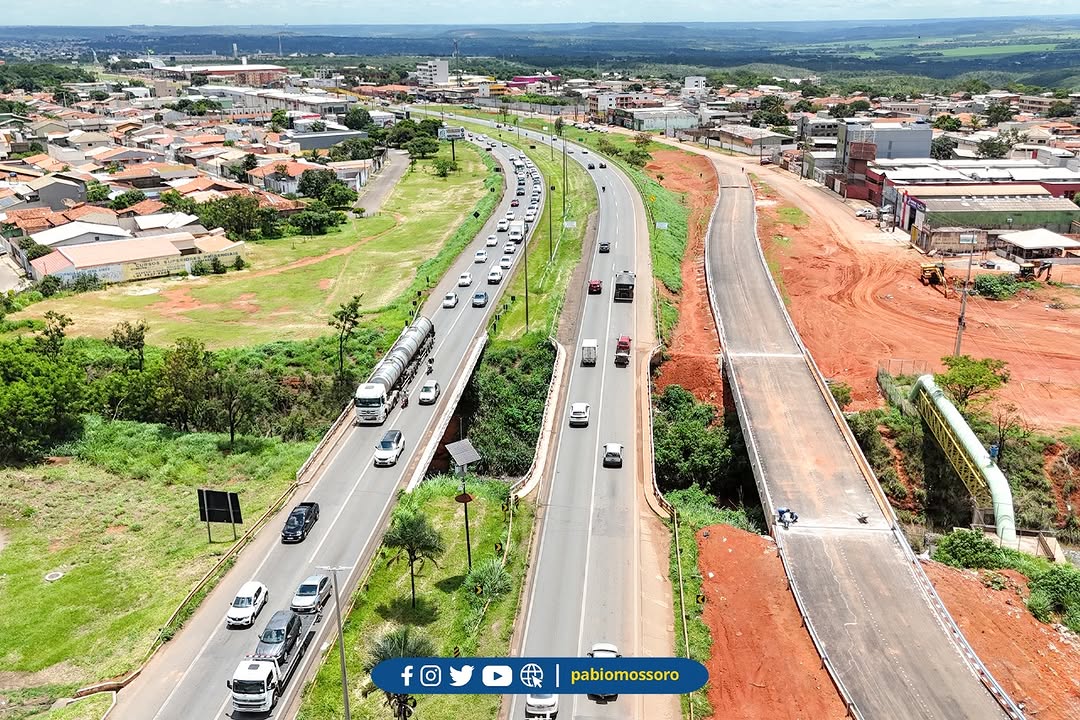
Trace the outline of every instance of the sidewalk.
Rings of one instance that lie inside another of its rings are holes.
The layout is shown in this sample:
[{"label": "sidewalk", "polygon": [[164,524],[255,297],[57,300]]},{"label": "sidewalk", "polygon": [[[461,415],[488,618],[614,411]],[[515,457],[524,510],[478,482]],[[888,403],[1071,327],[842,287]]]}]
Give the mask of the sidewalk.
[{"label": "sidewalk", "polygon": [[389,150],[387,158],[381,171],[371,179],[369,183],[361,190],[359,197],[354,207],[364,209],[365,215],[370,216],[380,211],[382,206],[405,172],[409,165],[407,152],[400,150]]},{"label": "sidewalk", "polygon": [[24,276],[21,270],[8,254],[4,254],[0,256],[0,293],[5,293],[10,290],[20,290],[29,283]]}]

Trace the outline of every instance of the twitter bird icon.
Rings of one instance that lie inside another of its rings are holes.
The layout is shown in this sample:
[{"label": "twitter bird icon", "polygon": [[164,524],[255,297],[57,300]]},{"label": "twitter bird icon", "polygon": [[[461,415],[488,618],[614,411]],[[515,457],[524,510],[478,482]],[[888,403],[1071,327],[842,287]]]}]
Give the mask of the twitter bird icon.
[{"label": "twitter bird icon", "polygon": [[466,665],[459,669],[450,665],[449,671],[452,686],[459,687],[465,686],[471,679],[473,673],[474,667],[470,665]]}]

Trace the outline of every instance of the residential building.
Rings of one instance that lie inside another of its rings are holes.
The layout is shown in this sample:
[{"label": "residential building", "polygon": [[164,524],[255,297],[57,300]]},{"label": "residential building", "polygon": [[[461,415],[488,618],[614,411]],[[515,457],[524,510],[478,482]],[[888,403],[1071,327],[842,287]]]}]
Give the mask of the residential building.
[{"label": "residential building", "polygon": [[599,93],[592,95],[588,98],[588,115],[607,120],[609,111],[616,109],[625,109],[633,107],[660,107],[663,103],[660,99],[650,93],[642,92],[638,93]]},{"label": "residential building", "polygon": [[1062,101],[1052,96],[1032,95],[1020,95],[1017,101],[1017,106],[1020,113],[1027,113],[1045,116],[1047,112],[1053,104]]},{"label": "residential building", "polygon": [[708,94],[708,90],[705,76],[688,76],[685,77],[681,95],[685,97],[702,97]]},{"label": "residential building", "polygon": [[824,137],[836,138],[839,134],[840,121],[824,113],[817,115],[799,115],[796,125],[797,133],[800,139]]},{"label": "residential building", "polygon": [[449,65],[448,61],[439,59],[434,59],[417,64],[416,69],[418,84],[422,87],[431,87],[445,84],[449,82]]}]

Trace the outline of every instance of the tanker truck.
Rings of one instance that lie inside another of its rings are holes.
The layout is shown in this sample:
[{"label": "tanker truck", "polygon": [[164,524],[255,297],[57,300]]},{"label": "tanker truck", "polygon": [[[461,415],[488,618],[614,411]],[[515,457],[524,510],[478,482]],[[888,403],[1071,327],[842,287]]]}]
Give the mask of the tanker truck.
[{"label": "tanker truck", "polygon": [[424,359],[432,349],[434,340],[434,328],[431,319],[418,315],[413,324],[405,329],[386,354],[375,367],[367,381],[359,385],[354,396],[355,419],[354,424],[381,425],[399,401],[401,392],[418,372]]}]

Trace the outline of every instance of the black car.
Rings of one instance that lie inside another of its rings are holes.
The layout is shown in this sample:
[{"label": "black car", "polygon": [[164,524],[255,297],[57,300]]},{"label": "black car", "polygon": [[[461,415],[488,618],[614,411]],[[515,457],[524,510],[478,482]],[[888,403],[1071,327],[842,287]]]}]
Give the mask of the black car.
[{"label": "black car", "polygon": [[291,610],[280,610],[273,615],[262,633],[255,651],[256,655],[268,656],[283,660],[287,658],[299,639],[302,627],[300,616]]},{"label": "black car", "polygon": [[601,253],[610,253],[610,241],[602,241],[599,243],[598,252]]},{"label": "black car", "polygon": [[605,162],[600,162],[599,164],[599,168],[604,169],[608,168]]},{"label": "black car", "polygon": [[319,518],[319,504],[314,502],[304,502],[297,505],[290,514],[281,533],[282,543],[301,542],[305,540],[310,530]]},{"label": "black car", "polygon": [[590,162],[587,166],[588,169],[591,170],[595,169],[595,164]]}]

